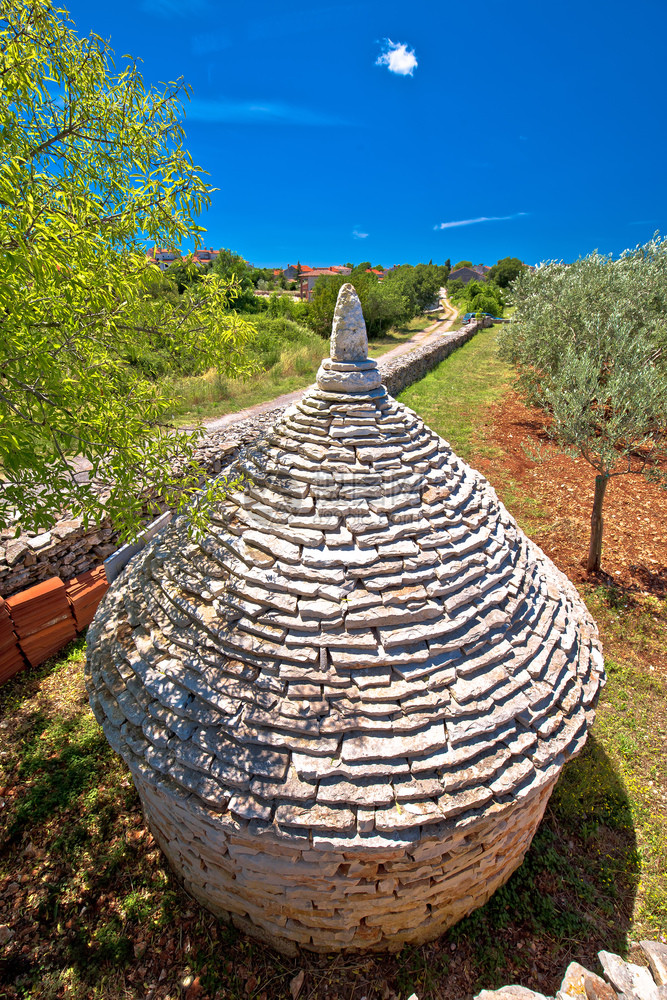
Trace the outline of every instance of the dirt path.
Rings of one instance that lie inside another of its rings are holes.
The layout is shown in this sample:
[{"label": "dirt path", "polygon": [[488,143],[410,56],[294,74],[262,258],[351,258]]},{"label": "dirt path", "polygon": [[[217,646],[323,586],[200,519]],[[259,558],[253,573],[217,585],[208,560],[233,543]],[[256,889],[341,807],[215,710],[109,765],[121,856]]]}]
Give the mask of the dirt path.
[{"label": "dirt path", "polygon": [[[425,329],[417,333],[408,341],[393,348],[378,359],[380,364],[435,341],[448,332],[458,315],[457,311],[449,302],[443,287],[440,291],[440,299],[443,308],[448,314],[447,319],[435,322]],[[282,395],[239,411],[214,418],[204,418],[201,425],[209,432],[222,430],[240,421],[260,415],[279,407],[286,406],[300,399],[311,387],[304,388]]]}]

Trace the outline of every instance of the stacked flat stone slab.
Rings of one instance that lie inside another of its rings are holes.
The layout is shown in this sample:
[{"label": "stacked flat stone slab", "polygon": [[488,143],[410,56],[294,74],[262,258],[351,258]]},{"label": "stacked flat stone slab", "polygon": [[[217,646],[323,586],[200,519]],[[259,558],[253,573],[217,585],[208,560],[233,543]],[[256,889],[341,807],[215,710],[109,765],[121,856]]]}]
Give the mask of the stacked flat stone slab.
[{"label": "stacked flat stone slab", "polygon": [[388,396],[367,353],[357,317],[356,348],[346,355],[338,340],[313,389],[240,459],[247,485],[214,511],[208,536],[193,542],[184,519],[177,520],[138,556],[104,599],[89,633],[87,680],[92,707],[110,742],[131,769],[151,829],[186,889],[210,909],[283,950],[392,949],[433,938],[486,900],[521,862],[564,763],[583,746],[604,672],[596,629],[572,585],[518,528],[485,480],[465,464],[411,411]]},{"label": "stacked flat stone slab", "polygon": [[[612,952],[600,951],[598,956],[605,978],[597,975],[576,962],[570,963],[557,993],[556,1000],[667,1000],[667,947],[664,943],[645,940],[634,946],[635,953],[641,948],[640,957],[648,961],[648,967],[628,962]],[[517,984],[506,986],[494,991],[482,990],[474,1000],[554,1000],[554,999]]]}]

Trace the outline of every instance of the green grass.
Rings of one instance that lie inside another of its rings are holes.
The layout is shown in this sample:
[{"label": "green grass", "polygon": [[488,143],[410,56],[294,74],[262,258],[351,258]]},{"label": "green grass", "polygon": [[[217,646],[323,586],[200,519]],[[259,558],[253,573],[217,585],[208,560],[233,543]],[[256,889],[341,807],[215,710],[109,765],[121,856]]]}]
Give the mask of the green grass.
[{"label": "green grass", "polygon": [[496,346],[497,325],[480,332],[420,381],[412,385],[399,396],[400,401],[414,409],[430,427],[447,440],[461,457],[470,462],[484,430],[490,423],[488,408],[502,397],[509,384],[510,368],[498,358]]},{"label": "green grass", "polygon": [[602,632],[608,683],[599,703],[594,732],[608,754],[626,790],[641,864],[633,917],[636,933],[652,937],[667,933],[667,682],[665,672],[665,651],[667,647],[667,600],[640,593],[629,594],[612,584],[585,586],[583,595]]},{"label": "green grass", "polygon": [[399,327],[393,327],[384,334],[374,338],[369,338],[369,357],[378,358],[393,348],[407,342],[417,333],[421,332],[442,318],[442,313],[419,316],[415,317]]},{"label": "green grass", "polygon": [[325,350],[325,345],[321,338],[310,329],[286,317],[252,317],[258,333],[252,349],[259,369],[246,381],[228,378],[213,369],[202,375],[194,377],[164,379],[162,388],[173,400],[172,418],[177,425],[192,424],[205,417],[234,412],[306,386],[312,383]]},{"label": "green grass", "polygon": [[246,382],[239,380],[220,380],[216,372],[212,371],[195,379],[185,379],[174,382],[172,391],[175,402],[171,418],[173,424],[178,427],[191,426],[203,419],[217,417],[229,413],[234,413],[308,386],[314,382],[320,359],[316,363],[310,364],[304,374],[261,373]]}]

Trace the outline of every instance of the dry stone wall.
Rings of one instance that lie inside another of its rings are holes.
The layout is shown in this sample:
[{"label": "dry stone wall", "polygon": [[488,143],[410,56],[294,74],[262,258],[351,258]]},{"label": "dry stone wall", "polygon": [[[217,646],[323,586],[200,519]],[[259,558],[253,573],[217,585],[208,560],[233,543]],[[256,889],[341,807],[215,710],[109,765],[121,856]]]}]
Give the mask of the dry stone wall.
[{"label": "dry stone wall", "polygon": [[118,535],[107,521],[99,526],[85,528],[81,519],[61,519],[49,531],[39,534],[32,532],[22,534],[15,539],[13,529],[7,529],[0,533],[0,596],[7,597],[54,577],[68,580],[95,567],[117,549]]},{"label": "dry stone wall", "polygon": [[471,323],[457,331],[447,335],[437,342],[417,349],[384,363],[380,358],[378,363],[382,376],[382,381],[389,393],[397,397],[403,390],[429,373],[442,361],[469,340],[479,329],[492,325],[492,320],[485,318],[481,321]]},{"label": "dry stone wall", "polygon": [[[80,518],[63,518],[48,531],[42,533],[28,532],[16,538],[12,528],[0,531],[0,598],[13,595],[53,577],[66,581],[99,565],[119,547],[118,534],[108,522],[85,529]],[[390,393],[395,396],[409,385],[421,378],[477,332],[480,324],[472,323],[457,332],[443,336],[441,341],[407,353],[389,362],[379,364],[383,382]],[[207,476],[219,474],[236,459],[241,447],[248,445],[276,421],[286,407],[280,406],[259,416],[242,421],[227,429],[203,436],[195,454]]]},{"label": "dry stone wall", "polygon": [[191,797],[186,804],[174,796],[167,781],[146,780],[146,769],[130,765],[153,835],[188,892],[203,905],[244,932],[291,956],[300,948],[325,953],[341,949],[355,951],[399,950],[406,943],[416,945],[435,938],[490,898],[521,863],[543,814],[556,779],[487,815],[466,815],[455,827],[442,823],[406,838],[398,823],[395,837],[353,838],[346,845],[323,807],[313,822],[313,841],[304,833],[298,838],[251,823],[238,823],[231,829],[221,824],[216,810]]}]

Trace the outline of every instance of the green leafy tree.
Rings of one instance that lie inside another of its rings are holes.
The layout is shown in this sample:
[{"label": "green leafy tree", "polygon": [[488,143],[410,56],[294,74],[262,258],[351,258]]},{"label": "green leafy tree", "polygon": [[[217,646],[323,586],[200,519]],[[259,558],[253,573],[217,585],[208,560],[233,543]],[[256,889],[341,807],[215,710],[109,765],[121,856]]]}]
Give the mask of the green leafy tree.
[{"label": "green leafy tree", "polygon": [[178,305],[179,301],[179,291],[178,286],[175,281],[170,278],[157,267],[149,268],[145,281],[145,289],[148,300],[153,299],[167,299],[174,306]]},{"label": "green leafy tree", "polygon": [[359,274],[363,275],[364,274],[371,269],[371,261],[363,261],[356,265],[352,273],[356,275]]},{"label": "green leafy tree", "polygon": [[518,275],[526,269],[526,265],[517,258],[507,257],[500,260],[492,267],[488,273],[489,279],[495,281],[500,288],[505,288],[509,287]]},{"label": "green leafy tree", "polygon": [[385,282],[379,282],[374,275],[368,273],[366,282],[358,282],[360,298],[369,336],[372,337],[379,336],[391,327],[405,321],[410,315],[409,306],[406,299],[401,293],[400,289],[390,285],[385,287]]},{"label": "green leafy tree", "polygon": [[254,288],[253,275],[256,274],[256,280],[266,280],[266,276],[263,271],[251,269],[242,256],[228,249],[221,249],[217,255],[212,268],[212,273],[220,278],[226,283],[235,285],[237,291],[237,295],[233,303],[234,307],[240,309],[247,307],[252,307],[254,299]]},{"label": "green leafy tree", "polygon": [[338,293],[342,285],[349,280],[348,276],[320,277],[315,283],[309,305],[308,322],[312,329],[325,339],[330,333]]},{"label": "green leafy tree", "polygon": [[448,294],[452,302],[465,312],[486,312],[495,316],[502,316],[504,308],[504,299],[501,289],[492,281],[473,280],[465,284],[459,279],[452,279],[447,281]]},{"label": "green leafy tree", "polygon": [[472,261],[463,260],[455,264],[452,270],[456,271],[460,268],[467,267],[473,267]]},{"label": "green leafy tree", "polygon": [[182,259],[178,259],[169,264],[164,273],[166,277],[175,283],[180,294],[191,286],[201,281],[204,272],[202,266],[192,257]]},{"label": "green leafy tree", "polygon": [[475,295],[469,304],[470,308],[469,311],[487,313],[492,316],[498,316],[502,311],[502,307],[498,299],[492,293],[485,289],[485,290]]},{"label": "green leafy tree", "polygon": [[587,571],[600,571],[603,531],[603,504],[609,481],[615,476],[636,473],[667,486],[665,435],[667,431],[667,243],[658,237],[615,260],[596,252],[570,265],[554,263],[518,275],[511,293],[517,311],[501,335],[501,346],[506,357],[517,366],[520,383],[533,401],[550,413],[549,434],[566,453],[586,459],[596,471]]},{"label": "green leafy tree", "polygon": [[[139,337],[156,336],[174,358],[196,349],[200,366],[214,365],[236,377],[251,370],[246,349],[252,330],[228,308],[240,288],[211,274],[174,302],[173,294],[158,294],[155,267],[146,261],[145,242],[174,247],[204,231],[194,221],[209,201],[209,189],[184,146],[181,99],[188,94],[180,83],[149,90],[131,59],[116,70],[108,44],[95,35],[85,38],[46,0],[3,0],[0,12],[0,250],[0,523],[16,523],[17,511],[24,528],[45,528],[64,508],[89,520],[109,516],[126,536],[137,530],[147,500],[180,508],[190,503],[196,521],[204,499],[211,501],[218,487],[211,485],[204,498],[198,491],[200,473],[192,458],[196,435],[165,432],[170,401],[151,377],[127,360]],[[90,461],[97,489],[78,483],[71,459],[76,454]]]},{"label": "green leafy tree", "polygon": [[394,325],[403,321],[410,315],[409,304],[398,287],[389,285],[387,279],[380,284],[375,276],[364,271],[354,271],[353,276],[319,277],[315,284],[308,312],[308,322],[314,330],[326,338],[330,333],[338,291],[343,284],[349,281],[353,283],[359,297],[369,337],[377,336]]},{"label": "green leafy tree", "polygon": [[409,265],[402,265],[396,268],[385,277],[384,286],[398,289],[403,296],[407,299],[409,307],[409,315],[414,316],[433,304],[438,300],[440,288],[444,286],[446,281],[446,273],[444,268],[431,264],[419,264],[415,266]]}]

